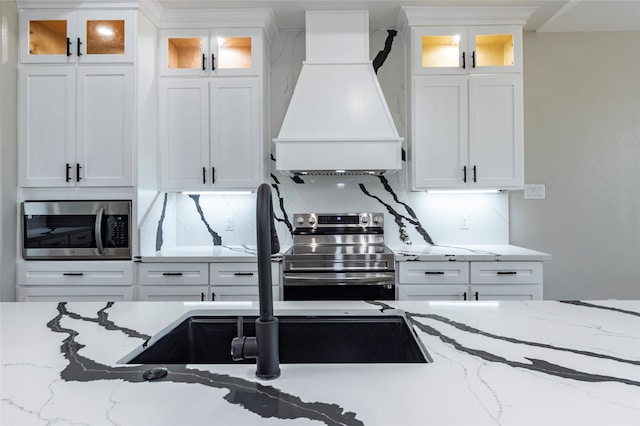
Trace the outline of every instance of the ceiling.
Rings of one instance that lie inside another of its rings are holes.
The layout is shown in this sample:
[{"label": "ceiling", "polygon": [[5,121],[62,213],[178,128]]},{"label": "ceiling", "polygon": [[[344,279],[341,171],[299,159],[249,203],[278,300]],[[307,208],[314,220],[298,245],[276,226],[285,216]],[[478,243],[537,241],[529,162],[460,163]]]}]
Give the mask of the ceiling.
[{"label": "ceiling", "polygon": [[526,24],[525,30],[552,32],[611,31],[640,31],[640,0],[464,0],[435,1],[431,0],[366,0],[237,0],[231,1],[209,0],[155,0],[164,8],[271,8],[274,12],[279,29],[304,29],[304,10],[357,9],[368,9],[370,16],[370,28],[375,29],[395,27],[400,6],[533,6],[537,8]]}]

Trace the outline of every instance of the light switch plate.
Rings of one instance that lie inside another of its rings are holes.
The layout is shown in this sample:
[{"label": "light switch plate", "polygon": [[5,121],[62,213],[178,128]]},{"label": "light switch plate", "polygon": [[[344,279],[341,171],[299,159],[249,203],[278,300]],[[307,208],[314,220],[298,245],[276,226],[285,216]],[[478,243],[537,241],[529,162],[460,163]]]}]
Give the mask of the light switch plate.
[{"label": "light switch plate", "polygon": [[545,199],[545,184],[525,184],[524,189],[524,199]]}]

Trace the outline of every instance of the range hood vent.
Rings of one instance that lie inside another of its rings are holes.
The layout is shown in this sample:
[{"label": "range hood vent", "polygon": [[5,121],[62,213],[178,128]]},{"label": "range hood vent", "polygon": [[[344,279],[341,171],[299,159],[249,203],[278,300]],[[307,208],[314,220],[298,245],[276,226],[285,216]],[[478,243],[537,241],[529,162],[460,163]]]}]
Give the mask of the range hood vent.
[{"label": "range hood vent", "polygon": [[398,133],[369,58],[369,18],[367,10],[353,11],[306,11],[306,57],[278,136],[274,141],[276,149],[276,169],[291,175],[337,176],[352,175],[379,175],[395,173],[402,167],[402,139]]}]

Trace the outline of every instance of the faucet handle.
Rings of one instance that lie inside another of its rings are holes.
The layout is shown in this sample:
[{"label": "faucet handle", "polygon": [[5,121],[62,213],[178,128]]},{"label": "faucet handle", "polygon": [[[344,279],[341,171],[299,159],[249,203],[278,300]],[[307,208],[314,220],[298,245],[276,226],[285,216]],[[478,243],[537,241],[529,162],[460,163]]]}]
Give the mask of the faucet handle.
[{"label": "faucet handle", "polygon": [[232,339],[231,346],[231,357],[233,361],[238,361],[247,359],[252,358],[257,358],[258,354],[257,340],[256,337],[252,337],[240,336]]}]

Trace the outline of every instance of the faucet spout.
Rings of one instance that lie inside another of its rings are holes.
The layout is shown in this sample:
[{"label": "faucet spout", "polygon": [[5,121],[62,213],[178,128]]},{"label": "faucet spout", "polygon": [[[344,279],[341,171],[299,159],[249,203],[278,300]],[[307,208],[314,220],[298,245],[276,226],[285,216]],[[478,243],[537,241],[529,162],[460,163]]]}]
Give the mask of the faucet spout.
[{"label": "faucet spout", "polygon": [[279,244],[274,224],[273,205],[271,195],[271,189],[268,184],[264,183],[258,187],[256,213],[257,239],[257,252],[259,291],[259,318],[255,321],[256,337],[248,337],[240,336],[233,339],[231,351],[233,360],[239,360],[249,358],[257,358],[256,377],[263,379],[274,379],[280,376],[279,357],[279,335],[278,320],[273,313],[273,303],[271,265],[271,254],[279,252]]}]

